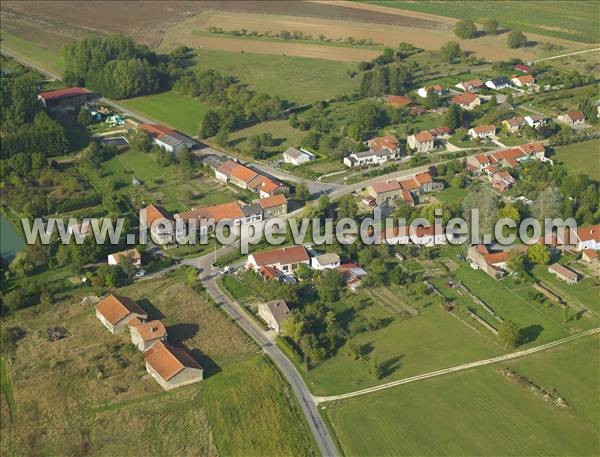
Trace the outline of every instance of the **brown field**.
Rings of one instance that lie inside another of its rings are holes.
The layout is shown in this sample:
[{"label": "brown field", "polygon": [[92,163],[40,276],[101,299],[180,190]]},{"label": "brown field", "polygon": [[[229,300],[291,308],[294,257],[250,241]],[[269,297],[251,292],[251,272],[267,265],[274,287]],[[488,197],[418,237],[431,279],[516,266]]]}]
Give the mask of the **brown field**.
[{"label": "brown field", "polygon": [[[219,27],[225,30],[245,29],[263,33],[269,31],[298,31],[315,36],[322,34],[331,39],[343,39],[351,36],[355,38],[371,38],[376,42],[395,47],[401,42],[408,42],[428,50],[437,50],[444,44],[451,40],[458,41],[463,49],[474,53],[479,56],[494,60],[517,57],[527,61],[543,55],[537,47],[515,50],[509,49],[506,45],[506,35],[486,36],[473,40],[458,40],[451,28],[454,19],[443,18],[434,29],[427,20],[416,16],[424,16],[415,12],[411,23],[404,21],[408,26],[379,25],[375,29],[371,23],[287,15],[223,12],[210,11],[200,13],[178,24],[167,31],[159,48],[168,50],[180,45],[220,50],[294,55],[345,61],[358,61],[368,59],[379,52],[358,48],[342,48],[333,46],[246,39],[224,36],[200,36],[191,34],[193,30],[205,30],[209,27]],[[581,44],[565,40],[555,39],[528,34],[531,40],[547,41],[562,46],[561,53],[584,48]],[[347,7],[346,10],[364,11],[361,8]]]}]

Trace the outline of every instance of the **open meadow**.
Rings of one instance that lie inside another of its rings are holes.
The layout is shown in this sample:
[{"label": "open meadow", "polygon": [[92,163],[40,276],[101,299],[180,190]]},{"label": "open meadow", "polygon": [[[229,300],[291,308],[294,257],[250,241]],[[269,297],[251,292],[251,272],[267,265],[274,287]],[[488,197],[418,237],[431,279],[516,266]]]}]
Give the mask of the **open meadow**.
[{"label": "open meadow", "polygon": [[[207,300],[183,284],[181,275],[177,272],[164,278],[145,281],[122,288],[114,292],[134,298],[152,317],[164,320],[171,343],[185,346],[205,370],[205,381],[165,393],[144,369],[143,355],[129,342],[128,334],[111,334],[97,320],[92,306],[73,302],[62,302],[50,308],[21,310],[3,323],[3,329],[18,326],[26,333],[13,350],[4,347],[0,377],[2,392],[2,455],[22,455],[35,452],[58,455],[128,455],[144,452],[153,455],[266,455],[315,455],[312,441],[286,383],[267,359],[255,353],[256,347],[241,330]],[[70,336],[58,341],[50,342],[45,333],[52,325],[67,328]],[[256,421],[257,408],[264,415],[265,421]]]},{"label": "open meadow", "polygon": [[[600,454],[600,445],[597,438],[600,433],[599,410],[597,400],[599,388],[600,338],[597,334],[542,353],[491,366],[482,367],[390,388],[379,392],[322,405],[323,410],[346,455],[374,455],[383,456],[406,455],[468,455],[477,456],[494,455],[517,456],[572,455],[591,456]],[[497,370],[508,367],[547,391],[556,390],[569,406],[562,408],[549,403],[525,386],[510,380]]]},{"label": "open meadow", "polygon": [[586,174],[591,178],[596,180],[600,179],[600,162],[598,159],[600,152],[600,140],[593,140],[584,142],[571,144],[564,146],[559,146],[554,148],[554,154],[551,158],[562,164],[569,170],[575,173],[582,174]]}]

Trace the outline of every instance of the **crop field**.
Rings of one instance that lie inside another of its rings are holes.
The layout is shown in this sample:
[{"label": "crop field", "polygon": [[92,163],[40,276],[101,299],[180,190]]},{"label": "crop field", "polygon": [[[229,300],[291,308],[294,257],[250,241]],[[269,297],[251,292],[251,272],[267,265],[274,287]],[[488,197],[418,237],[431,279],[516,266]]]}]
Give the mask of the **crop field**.
[{"label": "crop field", "polygon": [[[205,380],[198,384],[166,392],[145,372],[142,354],[130,344],[128,335],[112,335],[98,322],[91,307],[65,302],[43,310],[22,310],[2,325],[18,326],[25,330],[26,336],[18,342],[15,352],[2,357],[10,360],[2,370],[2,391],[6,390],[7,371],[14,402],[14,422],[2,421],[2,455],[22,455],[34,450],[56,455],[76,455],[84,450],[87,455],[128,455],[132,453],[200,455],[260,455],[266,442],[275,449],[283,449],[287,455],[314,455],[312,441],[287,391],[288,387],[274,368],[260,356],[254,354],[256,348],[240,329],[211,304],[183,284],[176,274],[166,278],[146,281],[120,289],[117,293],[133,297],[154,318],[164,319],[171,342],[185,345],[205,369]],[[71,335],[54,343],[47,340],[46,328],[57,325],[64,326]],[[262,394],[257,398],[255,390],[247,387],[246,374],[261,378]],[[255,408],[258,401],[262,412],[278,419],[269,422],[256,421]],[[228,402],[221,402],[223,392],[227,392]],[[6,404],[2,399],[3,418]],[[161,435],[160,444],[153,439]]]},{"label": "crop field", "polygon": [[517,7],[509,2],[485,1],[472,2],[466,1],[448,1],[426,2],[402,1],[395,0],[391,1],[371,1],[367,3],[450,17],[458,19],[469,19],[477,21],[483,18],[492,17],[498,20],[500,26],[540,35],[560,38],[588,43],[598,43],[600,39],[600,33],[597,25],[598,11],[600,7],[597,1],[557,1],[540,3],[536,1],[520,1]]},{"label": "crop field", "polygon": [[577,143],[564,146],[559,146],[554,149],[555,153],[551,158],[562,164],[569,170],[575,173],[582,174],[587,174],[591,179],[600,180],[600,164],[598,160],[598,154],[600,150],[600,140],[593,140],[585,142]]},{"label": "crop field", "polygon": [[213,69],[237,77],[241,83],[247,84],[252,90],[278,96],[284,100],[302,104],[335,97],[343,94],[347,94],[358,88],[358,81],[350,79],[345,76],[346,70],[355,67],[350,64],[318,59],[311,59],[299,57],[241,53],[221,51],[199,50],[197,58],[197,67],[201,69]]},{"label": "crop field", "polygon": [[[392,388],[379,392],[323,405],[323,409],[346,455],[470,455],[474,456],[493,455],[517,456],[572,455],[591,456],[600,454],[600,446],[597,438],[600,432],[598,403],[592,399],[597,398],[599,386],[598,366],[600,337],[591,336],[539,354],[497,365],[478,368]],[[509,380],[496,370],[507,367],[526,377],[545,390],[555,389],[570,405],[566,410],[549,404],[523,386]]]},{"label": "crop field", "polygon": [[170,91],[154,95],[146,96],[120,101],[122,105],[134,111],[159,121],[164,124],[189,135],[196,136],[204,116],[209,109],[208,106],[197,100]]}]

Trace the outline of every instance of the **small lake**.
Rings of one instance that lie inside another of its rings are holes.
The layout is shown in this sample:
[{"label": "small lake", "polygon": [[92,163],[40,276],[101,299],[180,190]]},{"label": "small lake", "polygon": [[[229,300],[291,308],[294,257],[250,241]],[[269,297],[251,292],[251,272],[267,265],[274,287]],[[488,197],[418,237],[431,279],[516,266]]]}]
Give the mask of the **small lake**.
[{"label": "small lake", "polygon": [[13,256],[24,248],[26,244],[21,234],[11,223],[11,222],[2,215],[0,215],[0,253],[3,258],[12,260]]}]

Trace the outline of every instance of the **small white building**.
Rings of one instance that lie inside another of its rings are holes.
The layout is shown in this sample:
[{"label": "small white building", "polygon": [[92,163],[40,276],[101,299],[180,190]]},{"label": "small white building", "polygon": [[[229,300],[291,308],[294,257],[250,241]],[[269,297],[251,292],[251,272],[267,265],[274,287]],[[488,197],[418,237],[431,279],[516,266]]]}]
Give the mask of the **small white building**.
[{"label": "small white building", "polygon": [[512,85],[511,81],[506,77],[503,76],[501,77],[486,81],[485,85],[489,88],[495,90],[500,90],[511,87]]},{"label": "small white building", "polygon": [[529,126],[530,127],[535,129],[540,127],[546,124],[546,117],[540,114],[535,114],[533,115],[528,115],[524,117],[524,120]]},{"label": "small white building", "polygon": [[339,267],[340,263],[340,258],[338,254],[334,253],[327,253],[325,254],[317,255],[311,258],[311,267],[316,270],[320,270],[333,269]]},{"label": "small white building", "polygon": [[495,135],[496,130],[495,126],[490,124],[491,125],[482,125],[471,128],[468,132],[472,138],[477,139],[489,138]]},{"label": "small white building", "polygon": [[119,265],[126,257],[130,258],[134,266],[140,268],[142,264],[141,259],[141,255],[139,251],[135,248],[128,250],[119,252],[108,255],[107,261],[109,265]]},{"label": "small white building", "polygon": [[285,151],[283,153],[283,159],[285,163],[289,163],[297,166],[307,162],[315,160],[316,156],[311,152],[305,149],[301,148],[290,147]]}]

